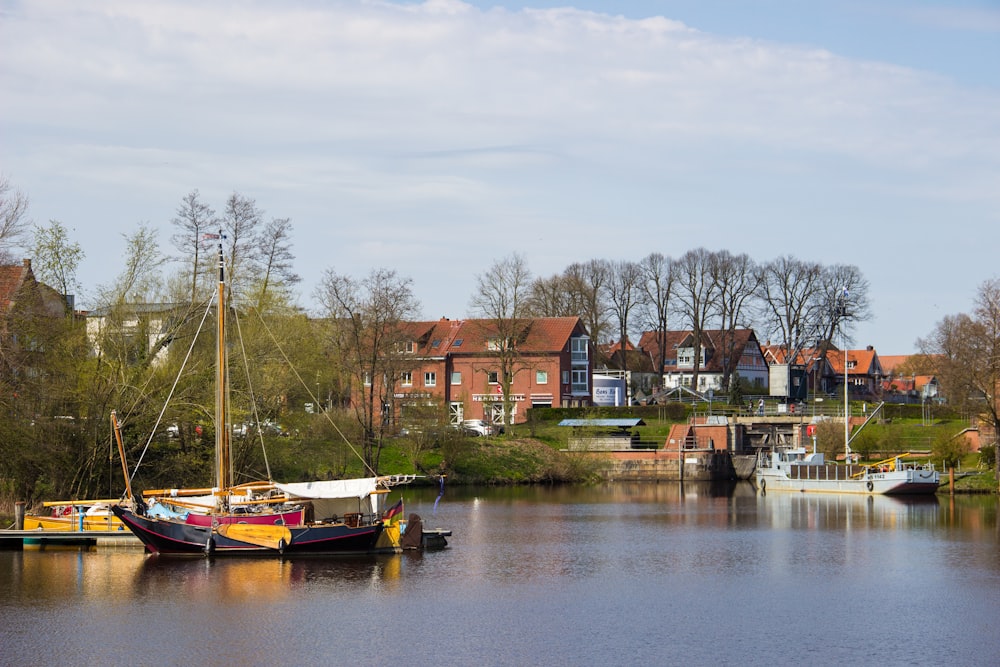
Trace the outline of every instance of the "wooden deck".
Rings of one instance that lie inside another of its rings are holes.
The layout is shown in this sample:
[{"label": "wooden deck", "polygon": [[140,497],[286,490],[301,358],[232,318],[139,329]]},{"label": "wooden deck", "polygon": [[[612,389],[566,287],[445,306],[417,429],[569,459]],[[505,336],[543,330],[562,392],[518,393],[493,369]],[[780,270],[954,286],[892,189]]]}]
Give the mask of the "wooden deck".
[{"label": "wooden deck", "polygon": [[15,550],[32,549],[43,550],[47,548],[76,548],[85,549],[105,547],[142,547],[141,541],[129,531],[52,531],[0,530],[0,550]]}]

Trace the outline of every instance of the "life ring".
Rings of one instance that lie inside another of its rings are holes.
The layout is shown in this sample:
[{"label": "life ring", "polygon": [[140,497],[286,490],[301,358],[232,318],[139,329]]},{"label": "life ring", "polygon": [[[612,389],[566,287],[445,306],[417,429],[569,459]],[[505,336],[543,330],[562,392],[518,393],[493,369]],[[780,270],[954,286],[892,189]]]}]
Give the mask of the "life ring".
[{"label": "life ring", "polygon": [[867,483],[867,490],[870,492],[872,492],[874,487],[873,482],[869,480]]}]

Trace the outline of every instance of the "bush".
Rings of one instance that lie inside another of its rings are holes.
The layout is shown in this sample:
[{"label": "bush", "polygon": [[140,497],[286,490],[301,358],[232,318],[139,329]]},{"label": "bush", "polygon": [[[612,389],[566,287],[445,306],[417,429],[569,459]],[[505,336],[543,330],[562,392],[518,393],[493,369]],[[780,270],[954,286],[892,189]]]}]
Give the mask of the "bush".
[{"label": "bush", "polygon": [[946,432],[941,432],[937,434],[931,446],[932,454],[935,460],[940,463],[941,467],[945,470],[956,467],[964,454],[968,451],[969,445],[967,440],[963,437],[950,434]]},{"label": "bush", "polygon": [[994,469],[996,464],[996,445],[989,445],[981,447],[979,454],[979,465],[986,469]]}]

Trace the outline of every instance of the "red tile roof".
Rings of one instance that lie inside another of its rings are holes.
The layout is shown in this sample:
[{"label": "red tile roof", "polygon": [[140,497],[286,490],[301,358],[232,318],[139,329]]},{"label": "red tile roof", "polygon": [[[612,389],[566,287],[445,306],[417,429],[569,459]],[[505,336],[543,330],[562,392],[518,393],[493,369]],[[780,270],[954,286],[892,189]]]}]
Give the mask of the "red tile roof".
[{"label": "red tile roof", "polygon": [[[702,332],[701,346],[721,353],[712,355],[701,370],[712,372],[721,372],[724,357],[723,340],[725,332],[721,330],[707,330]],[[668,361],[664,365],[672,367],[676,365],[676,348],[691,347],[693,334],[690,330],[666,331],[666,352],[663,358]],[[753,329],[740,329],[733,332],[733,347],[735,358],[739,358],[750,341],[757,341]],[[654,359],[659,359],[659,349],[655,330],[642,333],[638,347],[645,351]],[[668,362],[673,358],[674,364]]]},{"label": "red tile roof", "polygon": [[21,265],[8,265],[0,266],[0,312],[7,312],[12,305],[16,296],[17,292],[30,276],[33,280],[33,275],[31,271],[30,260],[24,260]]},{"label": "red tile roof", "polygon": [[[487,351],[489,340],[496,337],[497,333],[493,320],[481,319],[453,320],[443,318],[437,321],[405,323],[404,328],[410,332],[416,345],[416,353],[427,356],[442,356],[448,354],[481,354]],[[581,334],[585,334],[580,318],[576,317],[531,318],[524,320],[517,336],[517,348],[522,353],[562,351],[577,331]]]}]

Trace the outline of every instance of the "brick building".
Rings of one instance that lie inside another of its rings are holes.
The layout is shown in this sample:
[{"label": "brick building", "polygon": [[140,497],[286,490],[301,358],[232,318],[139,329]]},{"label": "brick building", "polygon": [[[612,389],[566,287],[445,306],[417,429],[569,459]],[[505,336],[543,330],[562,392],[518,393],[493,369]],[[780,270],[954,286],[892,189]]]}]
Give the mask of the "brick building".
[{"label": "brick building", "polygon": [[507,344],[499,340],[492,321],[476,319],[411,322],[404,325],[410,339],[401,345],[401,353],[409,358],[395,385],[393,413],[395,419],[405,426],[409,411],[428,406],[446,408],[449,423],[458,424],[467,419],[479,419],[499,425],[505,420],[499,360],[505,349],[510,351],[510,423],[518,423],[527,420],[527,410],[533,407],[570,407],[590,405],[593,356],[590,338],[579,317],[525,319],[517,329],[518,333]]}]

